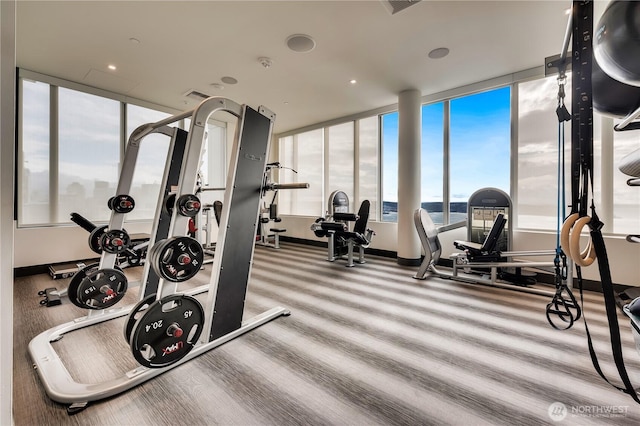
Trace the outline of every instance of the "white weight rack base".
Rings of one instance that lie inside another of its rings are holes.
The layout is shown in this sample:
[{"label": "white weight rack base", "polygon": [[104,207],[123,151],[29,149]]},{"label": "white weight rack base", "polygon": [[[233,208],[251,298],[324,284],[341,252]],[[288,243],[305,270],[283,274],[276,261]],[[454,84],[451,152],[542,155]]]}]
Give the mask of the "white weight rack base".
[{"label": "white weight rack base", "polygon": [[126,391],[142,383],[168,371],[204,353],[281,316],[287,316],[291,313],[283,307],[275,307],[242,323],[240,328],[217,339],[206,343],[197,344],[185,357],[167,367],[150,369],[142,366],[126,372],[120,377],[106,382],[95,384],[87,384],[75,382],[53,347],[51,343],[59,340],[67,333],[101,322],[121,317],[127,315],[133,306],[124,308],[116,309],[91,317],[84,317],[49,329],[35,337],[29,344],[29,351],[37,372],[48,396],[53,400],[62,403],[69,404],[68,411],[79,411],[86,407],[90,402],[110,397]]}]

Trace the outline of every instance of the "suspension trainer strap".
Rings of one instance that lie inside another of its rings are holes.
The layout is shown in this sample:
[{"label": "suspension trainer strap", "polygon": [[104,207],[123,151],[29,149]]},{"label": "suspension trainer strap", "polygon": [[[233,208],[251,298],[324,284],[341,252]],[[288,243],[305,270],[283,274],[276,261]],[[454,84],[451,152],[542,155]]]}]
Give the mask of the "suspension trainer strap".
[{"label": "suspension trainer strap", "polygon": [[[592,37],[593,33],[593,1],[574,1],[573,5],[572,62],[573,75],[572,110],[572,162],[571,167],[572,213],[578,213],[580,217],[587,216],[589,188],[593,194],[593,125],[592,84],[591,80],[593,53]],[[609,327],[612,352],[616,367],[624,387],[617,386],[606,378],[598,361],[586,320],[583,315],[588,342],[589,352],[595,369],[604,380],[615,388],[631,396],[636,402],[640,403],[640,399],[630,382],[624,363],[614,292],[606,249],[601,230],[603,225],[597,215],[593,199],[591,205],[591,218],[589,223],[591,242],[597,258]],[[581,268],[576,264],[576,270],[582,305],[584,306]]]},{"label": "suspension trainer strap", "polygon": [[[575,322],[581,317],[581,309],[567,283],[567,258],[561,247],[560,238],[560,231],[565,215],[565,184],[565,178],[564,174],[565,164],[564,152],[565,148],[565,140],[564,123],[571,120],[571,115],[564,104],[566,76],[564,66],[560,67],[558,81],[558,89],[556,114],[558,119],[558,162],[557,185],[557,214],[556,247],[554,262],[555,270],[555,293],[552,299],[546,306],[546,318],[552,327],[559,330],[565,330],[571,328]],[[560,319],[562,323],[554,322],[554,318]]]}]

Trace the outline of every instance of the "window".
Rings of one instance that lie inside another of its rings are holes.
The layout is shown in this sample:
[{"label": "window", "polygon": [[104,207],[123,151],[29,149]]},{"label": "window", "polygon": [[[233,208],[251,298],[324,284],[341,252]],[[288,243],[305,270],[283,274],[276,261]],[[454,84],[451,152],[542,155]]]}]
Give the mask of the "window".
[{"label": "window", "polygon": [[634,151],[640,149],[640,136],[637,131],[632,131],[614,132],[614,146],[613,189],[613,232],[621,234],[636,234],[640,233],[640,188],[627,185],[626,182],[630,177],[620,172],[617,166],[625,156]]},{"label": "window", "polygon": [[510,87],[502,88],[450,100],[450,170],[449,174],[450,184],[450,223],[466,219],[467,202],[472,193],[484,187],[494,187],[510,193],[510,142],[511,138],[510,123]]},{"label": "window", "polygon": [[398,168],[398,112],[382,115],[382,138],[381,142],[382,150],[382,194],[383,198],[382,221],[393,222],[397,222]]},{"label": "window", "polygon": [[[144,137],[140,145],[132,182],[130,194],[136,202],[134,210],[127,214],[126,220],[144,219],[149,220],[154,218],[161,188],[162,181],[169,148],[170,138],[162,134],[153,133]],[[136,128],[143,124],[157,122],[169,116],[169,114],[147,108],[129,104],[127,108],[127,137],[129,137]]]},{"label": "window", "polygon": [[444,153],[444,102],[427,105],[422,106],[422,136],[421,159],[421,203],[423,208],[426,208],[435,224],[444,224],[443,211]]},{"label": "window", "polygon": [[[558,121],[555,111],[557,104],[557,94],[558,90],[556,76],[518,84],[518,175],[517,224],[518,228],[555,230],[557,226],[558,149]],[[571,130],[570,125],[565,125],[565,160],[570,163],[570,150]],[[570,90],[566,90],[565,106],[570,109]],[[567,177],[571,169],[567,168],[565,172]],[[565,193],[570,197],[570,189]]]},{"label": "window", "polygon": [[359,193],[358,206],[365,200],[369,200],[371,204],[369,219],[373,221],[378,220],[378,211],[379,207],[378,198],[379,174],[379,120],[378,116],[375,116],[358,120],[358,173],[358,185]]},{"label": "window", "polygon": [[21,117],[21,147],[18,164],[21,178],[18,182],[19,186],[19,197],[22,204],[18,211],[18,225],[42,224],[50,222],[49,202],[50,198],[50,122],[49,118],[50,86],[44,83],[25,80],[21,80],[22,95],[21,100],[23,113]]},{"label": "window", "polygon": [[[70,213],[76,212],[95,223],[108,221],[111,213],[106,203],[115,193],[120,171],[124,141],[123,134],[129,134],[140,124],[157,121],[167,116],[165,113],[132,105],[113,99],[88,93],[81,85],[73,85],[73,89],[45,82],[51,79],[42,75],[43,81],[37,81],[34,73],[20,71],[19,83],[20,93],[19,115],[18,179],[18,203],[17,214],[19,227],[65,224],[70,223]],[[151,220],[155,213],[159,189],[166,160],[169,138],[162,135],[149,135],[142,144],[130,195],[136,200],[136,209],[126,218]],[[122,109],[127,108],[127,129],[123,128]]]},{"label": "window", "polygon": [[113,100],[69,89],[59,88],[58,119],[59,126],[58,145],[58,204],[53,219],[53,223],[64,223],[69,222],[70,213],[77,212],[92,221],[105,221],[110,217],[110,211],[107,207],[107,201],[114,193],[119,174],[120,158],[120,103]]},{"label": "window", "polygon": [[286,214],[318,217],[325,214],[325,201],[323,201],[324,174],[323,170],[324,158],[324,133],[323,128],[280,139],[280,163],[287,168],[279,170],[279,183],[307,182],[310,186],[306,189],[290,190],[283,190],[278,192],[279,213]]},{"label": "window", "polygon": [[330,194],[336,190],[341,190],[345,192],[350,199],[350,211],[357,211],[358,207],[354,195],[354,122],[348,122],[343,124],[329,127],[326,132],[328,139],[328,188],[327,193]]}]

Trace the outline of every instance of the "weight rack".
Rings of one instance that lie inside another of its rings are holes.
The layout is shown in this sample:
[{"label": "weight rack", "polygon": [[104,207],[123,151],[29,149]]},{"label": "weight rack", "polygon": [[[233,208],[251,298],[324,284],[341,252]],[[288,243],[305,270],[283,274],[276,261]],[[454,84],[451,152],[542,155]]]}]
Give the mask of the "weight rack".
[{"label": "weight rack", "polygon": [[[183,293],[189,296],[207,292],[203,331],[193,349],[174,363],[162,368],[137,367],[112,380],[96,384],[83,384],[74,380],[51,344],[70,332],[130,314],[134,306],[92,311],[86,316],[42,332],[29,342],[29,353],[47,394],[52,400],[69,405],[66,410],[71,414],[86,408],[88,403],[122,393],[266,323],[280,316],[290,315],[284,307],[275,307],[246,321],[242,321],[247,286],[250,275],[263,186],[263,179],[275,115],[263,106],[256,110],[221,97],[212,97],[201,102],[196,108],[154,123],[141,126],[131,134],[117,187],[116,194],[125,194],[129,192],[140,142],[147,134],[162,133],[172,137],[163,182],[165,190],[171,186],[171,180],[178,176],[176,196],[195,193],[197,174],[205,138],[205,127],[210,116],[219,111],[226,111],[239,119],[235,135],[224,198],[224,204],[209,285],[202,286]],[[175,207],[169,216],[164,208],[164,195],[161,191],[149,243],[150,249],[162,239],[185,236],[189,218],[178,214]],[[177,282],[169,282],[156,274],[151,266],[152,261],[146,261],[140,291],[140,300],[156,293],[156,301],[177,294]],[[108,229],[122,229],[125,215],[113,211]],[[103,252],[99,268],[111,268],[115,265],[116,254]],[[192,118],[189,133],[168,126],[184,118]]]}]

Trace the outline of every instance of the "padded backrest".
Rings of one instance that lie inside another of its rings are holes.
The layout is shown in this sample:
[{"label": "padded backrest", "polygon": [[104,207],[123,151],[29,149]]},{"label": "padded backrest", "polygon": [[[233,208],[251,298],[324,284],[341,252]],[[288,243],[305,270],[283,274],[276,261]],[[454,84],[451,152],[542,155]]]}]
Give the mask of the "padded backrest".
[{"label": "padded backrest", "polygon": [[426,257],[431,259],[431,261],[435,263],[439,260],[441,253],[441,245],[438,236],[438,231],[426,209],[420,208],[414,212],[414,223],[422,244]]},{"label": "padded backrest", "polygon": [[499,213],[496,217],[492,226],[489,233],[485,239],[480,250],[483,252],[494,252],[499,238],[506,224],[507,219],[505,218],[503,213]]},{"label": "padded backrest", "polygon": [[218,226],[220,225],[221,213],[223,205],[222,201],[216,200],[213,204],[214,215]]},{"label": "padded backrest", "polygon": [[369,200],[364,200],[361,204],[358,213],[358,218],[354,225],[353,232],[361,234],[365,234],[367,228],[367,224],[370,211],[370,204]]}]

